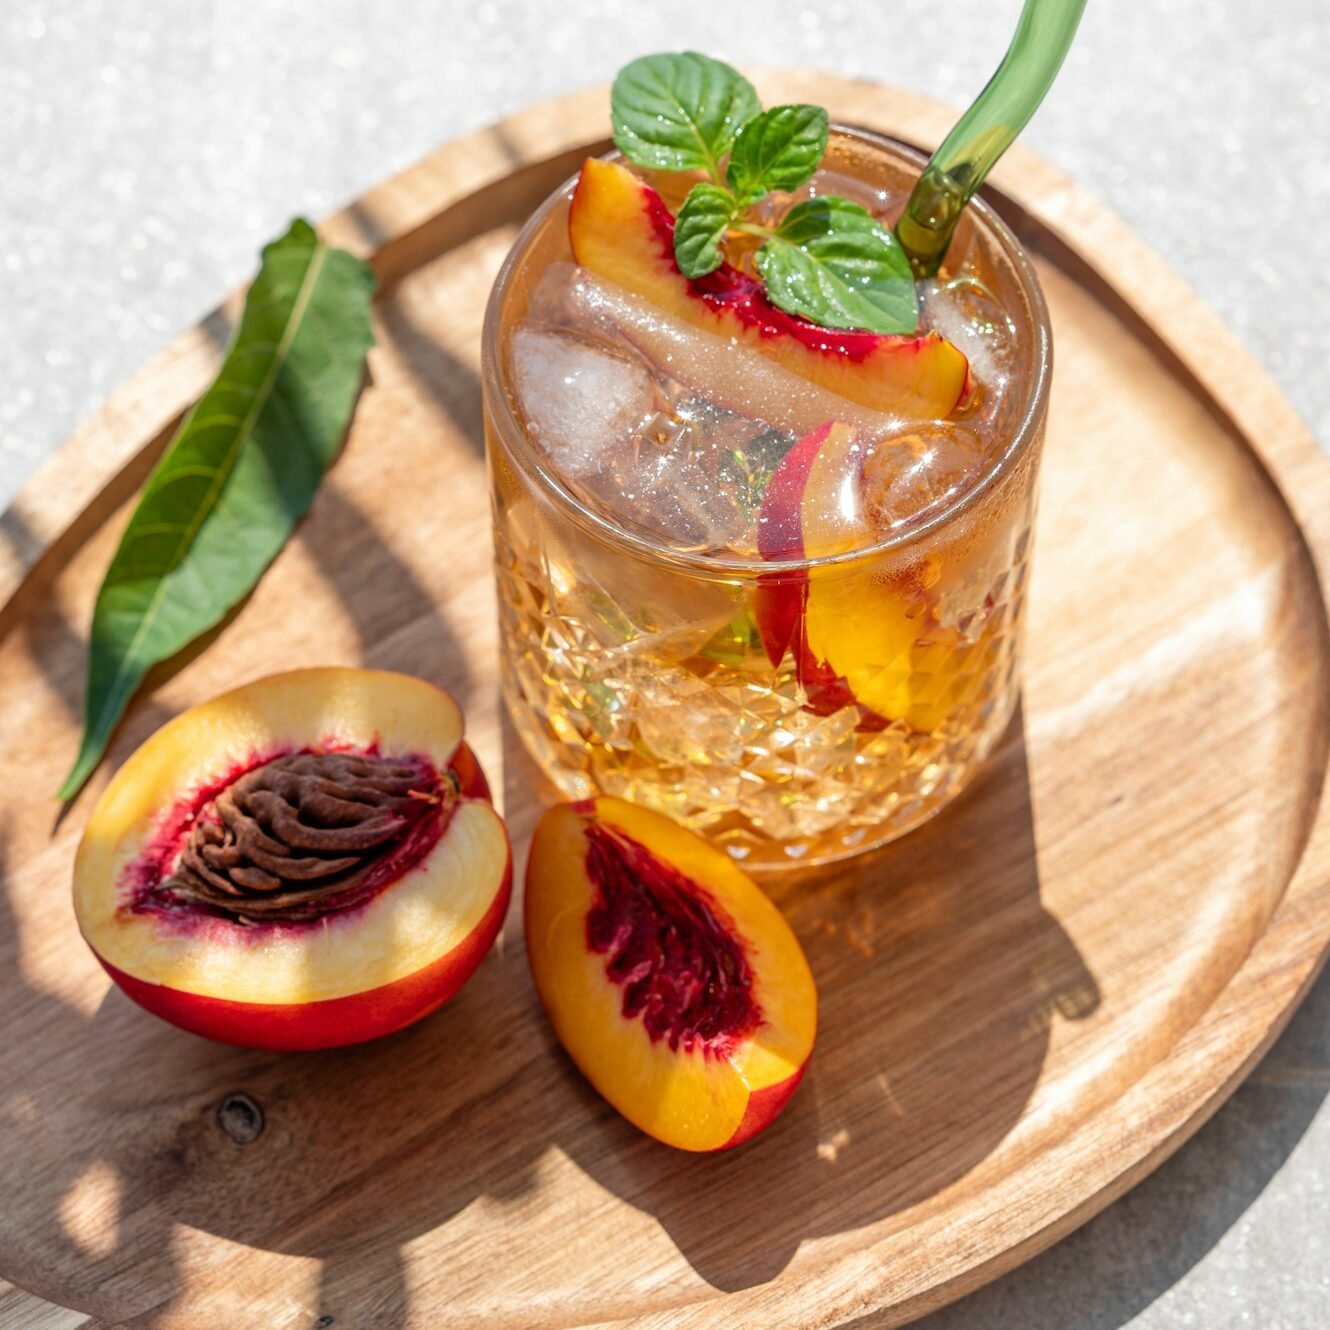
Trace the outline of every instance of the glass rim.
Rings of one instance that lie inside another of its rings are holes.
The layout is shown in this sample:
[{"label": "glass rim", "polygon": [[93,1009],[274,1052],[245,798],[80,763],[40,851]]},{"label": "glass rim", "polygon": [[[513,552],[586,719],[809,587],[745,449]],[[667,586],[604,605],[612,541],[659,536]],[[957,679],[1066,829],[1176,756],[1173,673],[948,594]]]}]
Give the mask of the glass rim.
[{"label": "glass rim", "polygon": [[[583,501],[558,476],[516,415],[502,375],[498,345],[500,313],[517,264],[542,224],[575,186],[580,171],[571,175],[549,194],[522,227],[497,274],[489,296],[482,331],[482,386],[485,414],[510,445],[508,451],[546,495],[578,525],[611,544],[629,548],[646,557],[701,574],[758,577],[853,564],[904,550],[961,518],[1013,470],[1037,436],[1048,399],[1052,365],[1052,337],[1047,306],[1033,264],[1006,223],[985,200],[977,196],[966,206],[979,216],[1010,263],[1031,312],[1036,340],[1029,393],[1001,454],[976,483],[918,525],[910,525],[868,546],[811,557],[767,561],[759,556],[727,556],[680,549],[653,535],[618,524]],[[914,147],[885,134],[833,121],[829,128],[834,135],[861,140],[905,158],[921,171],[928,159]],[[616,160],[622,155],[613,150],[602,155],[605,160]]]}]

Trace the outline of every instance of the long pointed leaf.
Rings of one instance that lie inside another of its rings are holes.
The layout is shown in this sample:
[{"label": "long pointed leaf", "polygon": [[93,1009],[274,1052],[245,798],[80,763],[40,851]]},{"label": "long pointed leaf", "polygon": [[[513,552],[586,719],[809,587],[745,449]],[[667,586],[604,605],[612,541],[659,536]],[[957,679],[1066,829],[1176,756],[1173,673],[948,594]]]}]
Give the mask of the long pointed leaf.
[{"label": "long pointed leaf", "polygon": [[325,246],[305,220],[295,220],[286,235],[264,248],[260,271],[248,293],[240,326],[216,380],[188,415],[147,483],[99,592],[91,629],[84,729],[78,757],[57,797],[71,799],[95,768],[125,708],[151,666],[172,656],[221,620],[253,587],[309,505],[339,446],[363,380],[366,353],[373,342],[369,309],[375,281],[367,266],[348,253]]}]

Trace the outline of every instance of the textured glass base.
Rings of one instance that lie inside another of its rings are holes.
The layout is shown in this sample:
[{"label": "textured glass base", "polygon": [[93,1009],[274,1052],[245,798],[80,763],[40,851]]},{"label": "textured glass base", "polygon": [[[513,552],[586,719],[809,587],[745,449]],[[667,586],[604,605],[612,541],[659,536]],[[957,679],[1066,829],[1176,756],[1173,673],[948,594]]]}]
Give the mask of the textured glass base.
[{"label": "textured glass base", "polygon": [[822,866],[873,851],[909,833],[938,815],[963,791],[977,773],[1009,722],[1010,714],[976,745],[968,761],[949,767],[944,778],[910,793],[894,789],[879,804],[880,819],[865,824],[862,819],[814,834],[777,839],[739,812],[690,805],[686,784],[669,785],[656,780],[618,778],[612,769],[600,786],[587,772],[566,765],[566,750],[529,724],[533,713],[505,687],[505,697],[515,729],[538,766],[566,798],[576,800],[609,793],[675,817],[722,846],[748,870],[758,874]]},{"label": "textured glass base", "polygon": [[[703,654],[685,637],[707,639],[715,627],[696,621],[650,632],[597,608],[584,580],[548,577],[548,561],[520,562],[501,540],[498,577],[504,651],[502,687],[516,729],[539,766],[568,798],[611,794],[668,814],[709,837],[747,867],[758,870],[820,864],[875,848],[922,824],[954,799],[1004,731],[1014,707],[1023,566],[1013,568],[981,598],[986,608],[966,625],[966,636],[943,652],[921,653],[921,666],[907,681],[912,696],[932,699],[933,727],[925,732],[898,721],[866,730],[859,709],[849,704],[827,715],[815,715],[788,659],[773,670],[758,645],[725,659]],[[1010,600],[993,595],[1005,585],[1016,592]]]}]

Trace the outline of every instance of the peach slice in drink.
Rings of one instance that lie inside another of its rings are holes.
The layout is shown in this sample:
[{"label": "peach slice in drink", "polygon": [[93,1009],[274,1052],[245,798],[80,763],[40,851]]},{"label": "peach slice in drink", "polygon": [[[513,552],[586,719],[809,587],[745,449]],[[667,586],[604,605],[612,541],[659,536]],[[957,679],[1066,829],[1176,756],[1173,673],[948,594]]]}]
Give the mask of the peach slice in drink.
[{"label": "peach slice in drink", "polygon": [[586,269],[634,293],[666,313],[706,331],[759,350],[804,379],[863,407],[907,420],[945,418],[963,398],[969,385],[965,355],[935,332],[906,336],[826,329],[778,309],[767,298],[760,281],[726,263],[706,277],[690,280],[680,272],[673,251],[673,218],[657,192],[623,165],[592,158],[585,162],[569,211],[569,237],[575,260]]},{"label": "peach slice in drink", "polygon": [[[792,651],[810,710],[827,715],[847,705],[858,705],[865,729],[900,721],[918,732],[932,732],[952,710],[976,696],[989,650],[988,633],[973,642],[938,619],[937,606],[920,579],[907,570],[889,578],[876,567],[832,566],[774,572],[764,576],[755,593],[754,615],[766,652],[774,665]],[[865,461],[873,457],[854,428],[842,422],[827,422],[793,445],[770,480],[759,515],[759,550],[768,561],[815,559],[871,546],[880,536],[866,516],[874,505],[865,499]]]}]

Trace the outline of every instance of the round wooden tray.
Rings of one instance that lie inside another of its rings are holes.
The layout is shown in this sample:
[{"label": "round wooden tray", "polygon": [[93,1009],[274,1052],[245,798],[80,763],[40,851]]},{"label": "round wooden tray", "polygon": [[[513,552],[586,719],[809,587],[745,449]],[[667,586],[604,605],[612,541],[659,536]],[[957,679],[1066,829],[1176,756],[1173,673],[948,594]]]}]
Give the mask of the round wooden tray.
[{"label": "round wooden tray", "polygon": [[[602,139],[608,107],[603,89],[542,106],[443,150],[332,219],[327,235],[373,257],[384,283],[372,375],[347,446],[299,534],[240,613],[138,699],[93,784],[63,819],[50,799],[75,749],[91,603],[135,491],[179,415],[212,374],[228,325],[227,311],[185,336],[112,398],[41,473],[4,518],[0,580],[0,807],[6,915],[0,927],[2,1275],[45,1297],[116,1323],[170,1327],[653,1327],[898,1325],[976,1286],[1062,1236],[1137,1181],[1199,1127],[1270,1043],[1313,978],[1330,937],[1330,842],[1319,798],[1327,754],[1328,615],[1321,583],[1330,551],[1330,468],[1282,396],[1221,326],[1129,231],[1062,176],[1018,149],[997,172],[996,202],[1036,255],[1054,320],[1058,357],[1035,562],[1024,708],[987,776],[938,821],[866,861],[772,886],[807,949],[823,998],[819,1046],[807,1083],[769,1135],[726,1157],[684,1157],[641,1137],[588,1090],[555,1045],[529,984],[516,909],[498,948],[454,1004],[416,1028],[367,1048],[285,1057],[217,1047],[156,1022],[118,995],[77,937],[68,894],[74,842],[106,774],[171,713],[243,679],[312,661],[362,662],[420,673],[455,691],[510,818],[519,876],[532,823],[550,795],[500,716],[477,362],[482,309],[493,275],[523,216]],[[757,79],[765,101],[820,101],[838,116],[927,146],[946,130],[950,113],[910,95],[826,77],[775,73]],[[245,1112],[221,1107],[239,1093],[259,1107],[265,1129],[246,1145]]]}]

